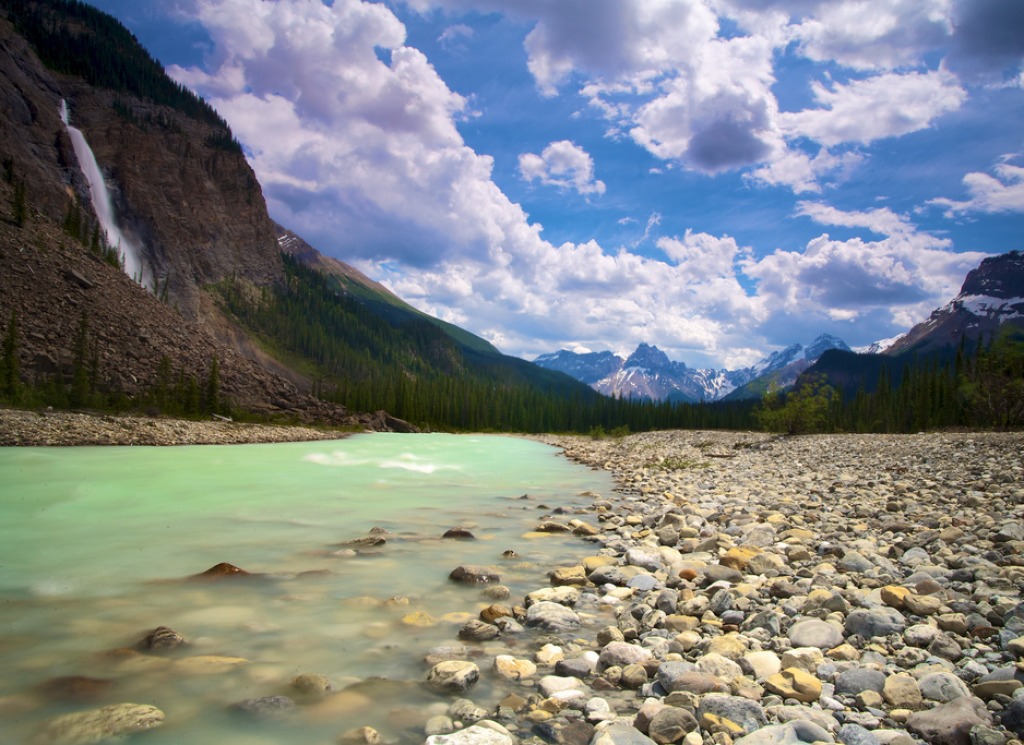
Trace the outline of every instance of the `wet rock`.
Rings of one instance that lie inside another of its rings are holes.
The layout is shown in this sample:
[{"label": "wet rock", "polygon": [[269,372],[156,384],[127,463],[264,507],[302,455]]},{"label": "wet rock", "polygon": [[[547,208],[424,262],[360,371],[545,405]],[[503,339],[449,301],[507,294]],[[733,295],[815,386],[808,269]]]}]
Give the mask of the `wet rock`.
[{"label": "wet rock", "polygon": [[286,696],[278,695],[245,699],[232,705],[232,710],[252,718],[273,720],[285,718],[294,713],[296,706],[295,701]]},{"label": "wet rock", "polygon": [[761,728],[750,734],[735,740],[734,745],[800,745],[804,743],[831,743],[835,740],[827,730],[812,722],[808,721],[797,720],[783,724],[771,725]]},{"label": "wet rock", "polygon": [[309,700],[316,700],[325,697],[332,689],[332,685],[329,678],[325,675],[314,673],[304,673],[297,676],[291,681],[290,686],[297,696]]},{"label": "wet rock", "polygon": [[186,640],[171,628],[164,626],[159,626],[144,637],[137,645],[138,649],[161,652],[172,650],[186,644]]},{"label": "wet rock", "polygon": [[534,676],[537,672],[537,668],[536,664],[529,660],[516,658],[510,655],[499,655],[495,658],[494,665],[495,671],[503,677],[512,680],[520,680]]},{"label": "wet rock", "polygon": [[970,735],[971,728],[976,725],[987,725],[991,723],[991,718],[983,702],[970,696],[958,698],[928,711],[916,712],[909,717],[906,724],[908,731],[919,736],[931,745],[970,745],[971,740]]},{"label": "wet rock", "polygon": [[459,639],[467,641],[479,642],[491,640],[497,638],[500,634],[499,628],[495,625],[486,623],[477,619],[473,619],[465,623],[460,629],[458,635]]},{"label": "wet rock", "polygon": [[112,680],[95,678],[84,676],[63,676],[52,678],[39,685],[37,689],[42,696],[54,701],[83,702],[93,701],[106,695],[110,692],[114,684]]},{"label": "wet rock", "polygon": [[653,658],[652,653],[647,649],[636,644],[632,644],[621,641],[612,641],[603,648],[599,656],[599,670],[612,666],[623,666],[634,663],[642,663]]},{"label": "wet rock", "polygon": [[437,691],[444,693],[452,693],[456,694],[463,693],[473,686],[479,679],[480,671],[477,665],[471,662],[460,660],[450,660],[435,664],[430,670],[427,677],[427,685]]},{"label": "wet rock", "polygon": [[449,575],[449,579],[456,582],[474,584],[487,584],[500,582],[500,576],[495,568],[489,567],[473,565],[460,565],[453,570]]},{"label": "wet rock", "polygon": [[470,531],[461,527],[454,527],[445,531],[441,538],[446,539],[475,540],[475,535]]},{"label": "wet rock", "polygon": [[432,735],[425,740],[425,745],[513,745],[514,740],[508,733],[480,724],[475,724],[469,727],[447,734]]},{"label": "wet rock", "polygon": [[527,627],[539,628],[555,632],[572,630],[577,628],[582,624],[579,615],[569,608],[560,604],[548,601],[541,601],[530,606],[526,615],[525,623]]},{"label": "wet rock", "polygon": [[192,576],[196,579],[211,579],[231,577],[235,577],[252,576],[251,573],[241,568],[226,562],[221,562],[200,573]]},{"label": "wet rock", "polygon": [[165,713],[153,706],[130,703],[123,703],[91,710],[66,714],[51,720],[43,726],[34,742],[43,745],[90,745],[114,738],[121,737],[159,727],[164,723]]},{"label": "wet rock", "polygon": [[363,726],[345,731],[338,739],[339,745],[380,745],[383,741],[383,739],[378,731],[371,727],[367,726]]},{"label": "wet rock", "polygon": [[708,693],[726,693],[730,690],[727,682],[711,674],[698,671],[691,663],[679,662],[665,662],[658,669],[657,680],[666,692],[685,691],[700,695]]}]

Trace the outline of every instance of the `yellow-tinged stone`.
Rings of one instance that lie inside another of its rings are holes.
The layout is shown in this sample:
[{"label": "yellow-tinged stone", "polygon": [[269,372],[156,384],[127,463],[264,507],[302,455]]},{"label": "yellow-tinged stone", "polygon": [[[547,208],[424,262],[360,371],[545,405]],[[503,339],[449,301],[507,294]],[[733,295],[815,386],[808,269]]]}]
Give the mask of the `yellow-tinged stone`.
[{"label": "yellow-tinged stone", "polygon": [[728,550],[719,560],[720,564],[739,571],[745,569],[751,558],[761,552],[758,548],[743,546],[738,546]]},{"label": "yellow-tinged stone", "polygon": [[587,580],[584,567],[581,565],[570,567],[562,567],[552,570],[549,574],[550,583],[554,586],[564,586],[583,585],[587,584]]},{"label": "yellow-tinged stone", "polygon": [[587,574],[589,574],[598,568],[604,566],[614,565],[618,563],[617,557],[609,556],[591,556],[583,559],[582,564]]},{"label": "yellow-tinged stone", "polygon": [[847,642],[825,652],[827,656],[832,659],[842,661],[853,661],[860,660],[861,652]]},{"label": "yellow-tinged stone", "polygon": [[889,606],[897,609],[901,609],[907,596],[911,594],[910,590],[904,587],[888,585],[881,588],[880,593],[882,602]]},{"label": "yellow-tinged stone", "polygon": [[415,611],[415,612],[407,614],[402,617],[401,622],[404,625],[413,627],[424,628],[435,626],[438,623],[434,617],[424,611]]},{"label": "yellow-tinged stone", "polygon": [[772,692],[785,698],[791,698],[806,703],[816,701],[822,693],[822,684],[815,676],[798,668],[788,668],[764,680],[765,688]]},{"label": "yellow-tinged stone", "polygon": [[443,614],[439,619],[447,623],[459,624],[461,625],[474,618],[472,613],[460,611],[454,611]]},{"label": "yellow-tinged stone", "polygon": [[518,681],[531,677],[537,673],[537,665],[529,660],[517,658],[510,655],[499,655],[495,657],[494,667],[497,673],[505,678]]},{"label": "yellow-tinged stone", "polygon": [[783,532],[780,536],[780,540],[787,542],[804,542],[812,540],[816,534],[813,531],[801,528],[792,528]]},{"label": "yellow-tinged stone", "polygon": [[712,713],[706,712],[700,716],[700,724],[701,728],[710,734],[727,734],[733,737],[737,737],[742,736],[746,733],[743,727],[729,719],[717,715]]},{"label": "yellow-tinged stone", "polygon": [[908,593],[904,599],[904,606],[910,613],[921,616],[933,615],[939,612],[942,606],[942,602],[940,598],[933,596]]},{"label": "yellow-tinged stone", "polygon": [[174,661],[174,669],[187,674],[213,674],[225,672],[248,662],[245,658],[210,655],[198,655],[200,656],[185,657]]},{"label": "yellow-tinged stone", "polygon": [[525,718],[532,722],[537,723],[551,719],[554,715],[552,713],[541,709],[534,709],[526,714]]}]

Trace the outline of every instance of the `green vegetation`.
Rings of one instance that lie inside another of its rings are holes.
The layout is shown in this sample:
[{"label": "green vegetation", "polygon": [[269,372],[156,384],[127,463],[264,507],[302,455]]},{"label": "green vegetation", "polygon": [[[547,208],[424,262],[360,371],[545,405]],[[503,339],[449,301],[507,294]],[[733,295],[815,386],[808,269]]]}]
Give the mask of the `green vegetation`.
[{"label": "green vegetation", "polygon": [[[81,77],[94,86],[127,93],[171,107],[194,119],[228,130],[227,124],[208,103],[166,75],[162,66],[140,45],[132,34],[112,16],[77,0],[5,0],[0,8],[19,33],[29,41],[44,64],[54,71]],[[125,114],[123,103],[120,112]]]},{"label": "green vegetation", "polygon": [[[907,360],[882,358],[877,370],[877,380],[869,390],[860,370],[860,384],[852,394],[842,395],[822,378],[802,378],[795,389],[787,393],[772,389],[762,400],[754,416],[762,429],[793,434],[807,432],[882,432],[903,433],[952,428],[1010,429],[1024,426],[1024,330],[1006,324],[989,344],[974,344],[973,354],[964,341],[954,355],[935,355]],[[897,374],[893,368],[902,365]]]}]

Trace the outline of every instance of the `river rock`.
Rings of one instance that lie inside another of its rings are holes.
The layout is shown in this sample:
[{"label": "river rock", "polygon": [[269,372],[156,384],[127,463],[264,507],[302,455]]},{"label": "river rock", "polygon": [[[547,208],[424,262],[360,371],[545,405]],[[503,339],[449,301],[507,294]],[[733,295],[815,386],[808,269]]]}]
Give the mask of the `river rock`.
[{"label": "river rock", "polygon": [[427,684],[435,690],[445,693],[464,693],[478,681],[480,672],[478,666],[472,662],[460,660],[451,660],[437,663],[430,670],[427,677]]},{"label": "river rock", "polygon": [[801,745],[805,743],[834,743],[834,737],[825,729],[809,721],[797,720],[783,724],[771,725],[761,728],[750,734],[735,740],[734,745]]},{"label": "river rock", "polygon": [[620,641],[614,641],[607,644],[599,654],[599,670],[612,666],[623,666],[634,663],[642,663],[653,658],[651,651],[638,645]]},{"label": "river rock", "polygon": [[766,689],[785,698],[792,698],[805,703],[815,701],[822,695],[822,682],[812,674],[798,668],[787,668],[765,680],[764,684]]},{"label": "river rock", "polygon": [[881,694],[886,680],[886,675],[883,671],[867,668],[852,668],[839,674],[835,682],[835,690],[836,694],[856,695],[866,691],[871,691]]},{"label": "river rock", "polygon": [[494,666],[496,672],[503,677],[512,680],[521,680],[525,678],[529,678],[536,674],[537,670],[536,664],[529,660],[516,658],[510,655],[499,655],[495,657]]},{"label": "river rock", "polygon": [[447,734],[437,734],[429,736],[425,741],[425,745],[513,745],[514,741],[513,737],[504,731],[478,723],[464,729]]},{"label": "river rock", "polygon": [[164,712],[154,706],[129,703],[122,703],[91,710],[66,714],[51,720],[43,726],[34,742],[40,745],[89,745],[151,729],[163,725],[165,718]]},{"label": "river rock", "polygon": [[599,728],[588,745],[651,745],[654,741],[630,725],[622,723],[613,723],[605,727]]},{"label": "river rock", "polygon": [[231,709],[252,718],[269,720],[285,718],[294,713],[296,706],[295,701],[286,696],[278,695],[245,699],[232,705]]},{"label": "river rock", "polygon": [[185,639],[172,629],[166,626],[159,626],[144,637],[137,646],[141,649],[146,650],[163,652],[178,648],[186,643]]},{"label": "river rock", "polygon": [[747,698],[730,695],[705,695],[701,699],[697,714],[702,718],[708,714],[733,722],[740,728],[741,732],[736,734],[749,734],[767,725],[768,721],[765,711],[760,704]]},{"label": "river rock", "polygon": [[454,527],[445,531],[441,538],[446,539],[475,540],[475,535],[470,531],[461,527]]},{"label": "river rock", "polygon": [[193,578],[200,579],[212,579],[230,577],[236,577],[251,576],[251,573],[241,568],[226,562],[221,562],[198,574],[193,576]]},{"label": "river rock", "polygon": [[730,690],[727,682],[711,674],[698,671],[691,663],[681,662],[664,662],[658,669],[657,680],[664,690],[670,693],[677,691],[687,691],[699,695],[715,692],[720,693],[726,693]]},{"label": "river rock", "polygon": [[461,640],[478,642],[491,640],[496,638],[501,634],[499,629],[496,625],[490,624],[476,619],[472,619],[464,624],[459,631],[458,636]]},{"label": "river rock", "polygon": [[572,630],[578,628],[581,624],[581,620],[578,614],[571,609],[558,603],[547,601],[542,601],[531,605],[527,612],[525,622],[526,627],[539,628],[555,632]]},{"label": "river rock", "polygon": [[496,583],[500,582],[500,576],[495,568],[475,565],[460,565],[453,570],[449,575],[449,579],[456,582],[474,584],[483,584]]},{"label": "river rock", "polygon": [[320,699],[327,695],[332,689],[332,685],[329,678],[325,675],[313,673],[303,673],[293,679],[290,684],[291,689],[298,695],[307,699]]},{"label": "river rock", "polygon": [[976,725],[987,725],[991,723],[991,718],[983,702],[971,696],[956,699],[927,711],[916,712],[909,717],[906,724],[908,731],[919,736],[931,745],[971,745],[970,729]]},{"label": "river rock", "polygon": [[816,619],[803,619],[794,623],[787,632],[787,636],[794,647],[815,647],[821,649],[830,649],[839,645],[843,642],[843,630],[831,623]]},{"label": "river rock", "polygon": [[371,727],[366,726],[349,729],[338,738],[339,745],[381,745],[383,739],[378,731]]},{"label": "river rock", "polygon": [[945,672],[934,672],[923,676],[917,681],[923,698],[928,700],[946,703],[958,698],[971,696],[970,691],[965,683],[954,674]]},{"label": "river rock", "polygon": [[666,706],[653,716],[648,726],[648,735],[656,744],[665,745],[681,741],[684,736],[698,729],[698,723],[693,714],[685,709],[670,706]]},{"label": "river rock", "polygon": [[888,607],[854,610],[845,618],[845,629],[847,634],[856,634],[868,639],[873,637],[884,636],[895,633],[901,633],[906,626],[906,621],[902,614],[894,608]]},{"label": "river rock", "polygon": [[917,679],[908,674],[902,673],[888,676],[883,686],[882,694],[885,701],[894,709],[918,710],[923,706],[923,697]]}]

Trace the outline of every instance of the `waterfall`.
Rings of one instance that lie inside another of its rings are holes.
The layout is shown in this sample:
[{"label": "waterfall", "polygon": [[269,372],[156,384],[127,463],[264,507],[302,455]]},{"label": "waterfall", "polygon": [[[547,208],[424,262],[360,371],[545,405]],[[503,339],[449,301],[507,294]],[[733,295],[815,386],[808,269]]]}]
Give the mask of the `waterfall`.
[{"label": "waterfall", "polygon": [[91,149],[83,133],[77,128],[71,125],[66,101],[62,99],[60,106],[60,116],[72,141],[74,151],[80,167],[89,183],[91,202],[106,238],[107,243],[118,249],[122,256],[125,272],[136,281],[146,287],[151,284],[142,262],[141,246],[137,246],[124,235],[117,224],[113,204],[101,170]]}]

